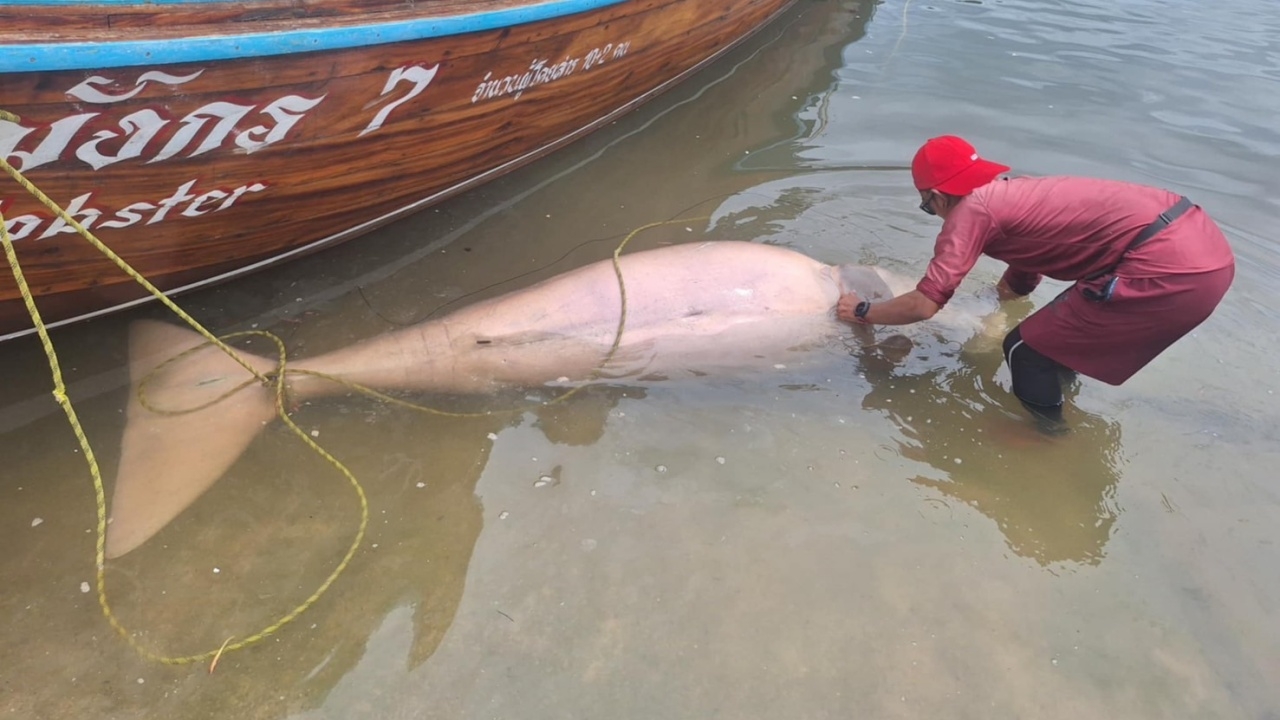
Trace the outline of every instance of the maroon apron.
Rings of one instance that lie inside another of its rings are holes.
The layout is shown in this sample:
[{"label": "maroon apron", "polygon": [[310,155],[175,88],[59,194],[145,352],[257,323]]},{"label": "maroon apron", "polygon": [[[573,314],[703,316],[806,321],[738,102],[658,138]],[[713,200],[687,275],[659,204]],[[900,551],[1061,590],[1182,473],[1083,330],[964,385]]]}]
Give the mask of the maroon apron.
[{"label": "maroon apron", "polygon": [[1030,347],[1053,360],[1075,371],[1113,385],[1120,385],[1172,344],[1207,319],[1225,294],[1236,271],[1232,264],[1209,272],[1142,278],[1129,278],[1113,275],[1079,281],[1020,324],[1021,336]]}]

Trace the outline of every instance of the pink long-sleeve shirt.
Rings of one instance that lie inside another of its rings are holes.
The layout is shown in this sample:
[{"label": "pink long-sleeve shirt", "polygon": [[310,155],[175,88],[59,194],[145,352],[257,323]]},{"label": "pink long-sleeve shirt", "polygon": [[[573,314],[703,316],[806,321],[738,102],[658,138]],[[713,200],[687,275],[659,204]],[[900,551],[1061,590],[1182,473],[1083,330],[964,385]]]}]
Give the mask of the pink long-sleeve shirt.
[{"label": "pink long-sleeve shirt", "polygon": [[1235,262],[1225,237],[1210,217],[1197,206],[1132,252],[1124,253],[1130,242],[1162,212],[1176,204],[1180,196],[1162,189],[1109,180],[1058,176],[1037,178],[1013,178],[993,181],[969,194],[950,212],[937,238],[933,258],[916,289],[940,306],[945,305],[982,254],[1009,263],[1004,279],[1014,291],[1023,294],[1033,291],[1044,275],[1059,280],[1075,281],[1114,267],[1125,277],[1142,278],[1213,271]]}]

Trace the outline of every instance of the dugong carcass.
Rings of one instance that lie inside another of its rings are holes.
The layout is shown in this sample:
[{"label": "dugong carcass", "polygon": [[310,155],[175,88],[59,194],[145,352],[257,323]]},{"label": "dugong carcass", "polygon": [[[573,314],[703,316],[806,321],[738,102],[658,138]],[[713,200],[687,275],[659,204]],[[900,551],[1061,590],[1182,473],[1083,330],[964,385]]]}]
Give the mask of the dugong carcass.
[{"label": "dugong carcass", "polygon": [[[751,242],[724,241],[683,244],[623,255],[617,260],[622,284],[611,260],[590,264],[517,291],[314,358],[288,361],[291,369],[316,373],[381,390],[480,394],[503,386],[537,386],[558,381],[572,383],[602,378],[616,383],[767,367],[838,337],[870,339],[868,327],[851,328],[835,319],[834,308],[840,294],[850,290],[872,300],[906,292],[914,283],[881,269],[856,265],[829,265],[787,248]],[[156,413],[139,401],[138,387],[145,377],[147,405],[153,408],[200,408],[254,376],[212,344],[168,364],[164,361],[205,342],[191,330],[148,320],[130,328],[130,375],[134,387],[128,408],[107,539],[107,556],[116,558],[144,543],[217,481],[275,413],[274,389],[255,381],[203,409],[177,414]],[[295,402],[349,391],[330,379],[304,373],[286,373],[287,394]],[[933,322],[978,325],[975,319],[944,309]],[[247,356],[248,363],[264,376],[275,370],[275,358]],[[625,287],[625,323],[619,333],[623,297]]]}]

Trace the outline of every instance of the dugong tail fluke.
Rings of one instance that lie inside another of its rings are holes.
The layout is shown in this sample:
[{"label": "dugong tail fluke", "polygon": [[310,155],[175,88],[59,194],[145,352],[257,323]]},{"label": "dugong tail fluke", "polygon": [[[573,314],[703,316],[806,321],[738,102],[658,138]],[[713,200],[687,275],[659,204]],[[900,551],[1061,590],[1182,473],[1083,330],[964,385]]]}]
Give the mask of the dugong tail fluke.
[{"label": "dugong tail fluke", "polygon": [[[127,410],[121,457],[111,505],[112,521],[106,536],[106,554],[110,559],[125,554],[150,538],[211,486],[231,466],[275,412],[272,390],[258,383],[249,372],[216,347],[208,346],[181,360],[156,369],[169,358],[206,343],[203,337],[191,330],[154,321],[142,321],[131,326],[129,370],[132,390]],[[272,371],[276,361],[242,354],[261,373]],[[253,382],[210,406],[190,412],[184,410],[200,407],[247,380]],[[137,392],[145,379],[145,397]]]}]

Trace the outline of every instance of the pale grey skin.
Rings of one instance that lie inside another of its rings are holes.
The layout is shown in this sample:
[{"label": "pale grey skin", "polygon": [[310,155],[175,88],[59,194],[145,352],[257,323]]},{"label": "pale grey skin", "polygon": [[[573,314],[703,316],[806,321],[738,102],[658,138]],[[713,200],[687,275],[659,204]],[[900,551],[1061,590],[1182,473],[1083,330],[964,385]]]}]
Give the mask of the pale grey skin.
[{"label": "pale grey skin", "polygon": [[[524,289],[468,306],[448,315],[376,337],[318,357],[290,361],[290,368],[316,371],[376,389],[480,394],[501,387],[584,382],[601,375],[615,383],[763,368],[839,337],[872,341],[871,327],[852,328],[835,318],[836,300],[851,290],[866,299],[886,298],[910,290],[914,283],[879,268],[852,265],[830,266],[787,248],[747,242],[708,242],[666,247],[620,257],[627,301],[626,323],[618,350],[606,367],[600,367],[617,334],[621,306],[619,282],[611,259],[584,266]],[[107,541],[109,558],[128,553],[157,532],[213,485],[275,414],[272,391],[257,382],[206,409],[181,415],[160,415],[141,406],[137,392],[131,393]],[[172,409],[198,407],[250,377],[248,372],[215,347],[208,347],[148,378],[146,394],[153,406]],[[189,329],[143,321],[130,330],[130,374],[135,387],[163,361],[204,341]],[[290,400],[298,401],[350,391],[330,381],[306,375],[290,375],[288,382]],[[934,321],[954,324],[961,333],[976,334],[982,325],[976,313],[944,310]],[[247,356],[262,374],[274,370],[275,358]]]}]

